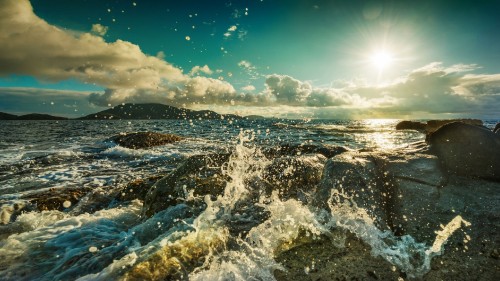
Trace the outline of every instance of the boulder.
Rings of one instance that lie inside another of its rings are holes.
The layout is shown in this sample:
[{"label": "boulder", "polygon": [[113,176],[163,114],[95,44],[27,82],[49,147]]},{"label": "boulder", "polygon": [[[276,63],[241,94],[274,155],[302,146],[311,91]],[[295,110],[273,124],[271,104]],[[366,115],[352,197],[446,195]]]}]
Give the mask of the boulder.
[{"label": "boulder", "polygon": [[314,155],[303,155],[294,157],[290,156],[275,158],[265,169],[263,173],[263,178],[268,182],[271,189],[267,192],[269,195],[271,190],[278,190],[281,199],[284,200],[291,198],[301,199],[307,201],[307,196],[313,193],[322,176],[323,168],[326,161],[326,157],[320,154]]},{"label": "boulder", "polygon": [[375,224],[381,229],[391,229],[395,235],[410,235],[418,242],[425,243],[429,248],[437,237],[436,231],[440,231],[444,226],[459,216],[473,225],[469,227],[462,223],[461,229],[451,234],[444,246],[444,253],[432,260],[430,271],[424,276],[425,280],[448,280],[477,278],[486,280],[495,279],[498,271],[498,254],[500,246],[500,233],[497,229],[500,225],[500,183],[498,182],[449,174],[447,169],[441,169],[440,161],[436,156],[418,153],[383,152],[385,153],[347,153],[329,159],[325,166],[321,183],[315,197],[317,206],[322,206],[321,202],[328,199],[333,188],[339,190],[349,197],[343,200],[352,200],[353,204],[366,210],[375,219]]},{"label": "boulder", "polygon": [[483,126],[483,122],[481,120],[477,119],[451,119],[447,120],[431,120],[427,121],[425,129],[428,134],[433,132],[445,125],[450,123],[457,122],[477,126]]},{"label": "boulder", "polygon": [[119,135],[111,137],[109,140],[123,147],[134,149],[149,148],[149,147],[158,146],[175,142],[182,140],[183,138],[179,136],[171,134],[165,134],[153,132],[137,132],[135,133],[122,133]]},{"label": "boulder", "polygon": [[458,122],[454,122],[445,125],[435,132],[428,135],[426,140],[430,145],[431,151],[437,155],[448,171],[461,175],[489,179],[500,180],[500,136],[485,128]]},{"label": "boulder", "polygon": [[414,121],[400,121],[396,126],[396,130],[410,130],[425,131],[426,125],[426,123]]},{"label": "boulder", "polygon": [[210,154],[208,155],[199,155],[191,156],[183,162],[173,171],[156,182],[151,188],[146,195],[142,213],[143,216],[149,217],[160,211],[185,200],[190,194],[197,196],[209,195],[214,199],[223,192],[228,178],[222,174],[221,166],[228,161],[230,156],[229,154]]}]

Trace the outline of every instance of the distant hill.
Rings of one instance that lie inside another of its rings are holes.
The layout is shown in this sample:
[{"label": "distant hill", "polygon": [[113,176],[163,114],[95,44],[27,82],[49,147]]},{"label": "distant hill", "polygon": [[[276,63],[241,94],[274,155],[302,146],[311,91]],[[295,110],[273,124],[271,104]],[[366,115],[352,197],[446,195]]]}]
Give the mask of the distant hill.
[{"label": "distant hill", "polygon": [[35,113],[23,115],[19,116],[11,114],[0,112],[0,120],[66,120],[69,118],[54,116],[46,114],[37,114]]},{"label": "distant hill", "polygon": [[0,120],[13,120],[17,119],[18,116],[11,114],[0,112]]},{"label": "distant hill", "polygon": [[31,114],[22,115],[17,117],[16,120],[66,120],[69,118],[55,116],[44,114],[31,113]]},{"label": "distant hill", "polygon": [[239,119],[243,117],[235,115],[222,115],[210,110],[197,111],[160,104],[152,103],[148,103],[146,104],[129,104],[119,105],[112,108],[82,117],[77,118],[81,120],[92,120],[115,119],[125,120],[138,119],[213,119],[232,118]]}]

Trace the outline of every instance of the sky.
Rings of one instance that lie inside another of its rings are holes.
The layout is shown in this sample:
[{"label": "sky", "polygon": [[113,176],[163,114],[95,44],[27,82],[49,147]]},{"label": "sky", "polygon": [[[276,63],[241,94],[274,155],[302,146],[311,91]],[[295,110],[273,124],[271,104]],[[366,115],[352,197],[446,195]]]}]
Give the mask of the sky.
[{"label": "sky", "polygon": [[0,0],[0,111],[15,114],[36,112],[71,117],[86,115],[120,104],[154,102],[195,109],[209,109],[220,113],[255,114],[271,117],[356,119],[373,118],[423,119],[465,117],[498,120],[500,109],[500,18],[496,15],[500,8],[500,2],[492,0],[461,1],[351,0],[214,0],[210,1],[86,0]]}]

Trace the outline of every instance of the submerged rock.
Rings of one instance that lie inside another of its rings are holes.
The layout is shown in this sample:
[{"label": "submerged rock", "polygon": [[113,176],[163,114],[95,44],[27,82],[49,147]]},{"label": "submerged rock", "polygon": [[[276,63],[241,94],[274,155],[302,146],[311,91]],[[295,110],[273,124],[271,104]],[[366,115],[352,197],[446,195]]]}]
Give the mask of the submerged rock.
[{"label": "submerged rock", "polygon": [[123,147],[134,149],[138,149],[145,148],[167,144],[179,141],[183,139],[182,137],[176,135],[170,134],[165,134],[153,132],[138,132],[134,133],[124,133],[110,138],[109,140],[114,142],[119,145]]},{"label": "submerged rock", "polygon": [[21,198],[28,201],[35,206],[38,211],[43,211],[54,210],[63,211],[75,206],[76,203],[89,192],[91,191],[91,188],[85,187],[79,187],[77,188],[51,188],[47,190],[40,192],[33,193],[22,197]]},{"label": "submerged rock", "polygon": [[488,179],[500,180],[500,136],[485,128],[456,122],[447,124],[427,137],[427,141],[430,145],[431,151],[437,155],[448,171],[461,175],[470,176]]}]

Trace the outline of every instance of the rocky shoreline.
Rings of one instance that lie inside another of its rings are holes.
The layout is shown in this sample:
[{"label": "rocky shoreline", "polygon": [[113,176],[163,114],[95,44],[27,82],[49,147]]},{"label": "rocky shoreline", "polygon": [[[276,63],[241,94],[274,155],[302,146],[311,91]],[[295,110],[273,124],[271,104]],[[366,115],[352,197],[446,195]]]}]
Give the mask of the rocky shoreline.
[{"label": "rocky shoreline", "polygon": [[[347,202],[364,209],[369,217],[374,218],[376,228],[397,237],[411,236],[418,242],[430,246],[436,238],[436,231],[445,231],[444,225],[460,215],[463,220],[458,226],[460,230],[451,235],[444,245],[444,254],[433,258],[428,270],[421,275],[403,271],[378,254],[360,233],[333,227],[330,234],[316,237],[301,236],[275,251],[275,258],[285,270],[275,270],[274,275],[277,280],[399,280],[403,279],[448,280],[494,280],[499,278],[500,224],[500,134],[480,127],[476,121],[440,123],[437,129],[432,129],[436,124],[406,124],[406,129],[424,130],[428,135],[425,142],[411,144],[407,148],[393,151],[355,151],[344,148],[323,145],[283,146],[264,149],[259,157],[267,159],[260,178],[253,178],[245,183],[250,189],[249,200],[235,204],[236,210],[243,210],[252,218],[245,221],[227,221],[224,227],[234,236],[245,237],[253,227],[265,221],[270,215],[254,203],[263,195],[277,194],[281,200],[296,199],[317,212],[325,211],[335,213],[336,207]],[[141,214],[143,220],[181,203],[189,208],[188,216],[199,214],[205,206],[203,198],[207,196],[214,200],[223,194],[229,178],[222,168],[231,160],[232,154],[212,154],[191,156],[168,174],[137,180],[124,187],[97,190],[47,190],[36,193],[25,199],[26,204],[1,207],[0,239],[25,230],[14,220],[21,212],[56,210],[77,213],[90,212],[138,199],[144,202]],[[162,280],[179,277],[178,266],[188,272],[201,264],[209,248],[219,249],[225,243],[212,236],[207,243],[175,264],[168,262],[162,264],[149,258],[138,263],[125,275],[131,280],[146,276],[153,279]],[[130,148],[143,148],[181,140],[179,136],[143,133],[112,137],[110,140]],[[166,249],[162,249],[150,256],[164,259]],[[341,192],[343,196],[333,200],[332,191]],[[331,237],[341,237],[341,246],[334,241],[340,241]],[[178,250],[169,247],[168,251],[182,251]],[[158,272],[147,272],[153,268]]]}]

